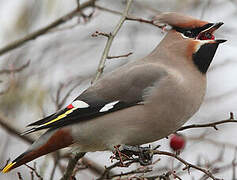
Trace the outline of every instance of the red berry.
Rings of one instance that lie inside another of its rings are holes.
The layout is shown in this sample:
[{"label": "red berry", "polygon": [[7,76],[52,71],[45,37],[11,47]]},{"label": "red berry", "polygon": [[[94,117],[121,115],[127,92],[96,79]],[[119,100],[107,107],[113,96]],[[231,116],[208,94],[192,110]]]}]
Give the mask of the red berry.
[{"label": "red berry", "polygon": [[175,151],[179,151],[183,149],[186,143],[185,137],[182,135],[177,134],[173,134],[170,139],[170,147]]}]

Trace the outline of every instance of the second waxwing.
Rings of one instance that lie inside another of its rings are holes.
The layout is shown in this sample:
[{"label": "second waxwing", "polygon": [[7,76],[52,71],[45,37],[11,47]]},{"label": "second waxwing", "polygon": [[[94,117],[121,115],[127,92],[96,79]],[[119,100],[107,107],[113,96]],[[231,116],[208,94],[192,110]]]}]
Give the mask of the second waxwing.
[{"label": "second waxwing", "polygon": [[43,119],[28,125],[33,127],[25,132],[25,134],[34,132],[43,129],[49,129],[23,153],[4,168],[2,172],[7,172],[21,165],[31,161],[41,156],[65,147],[76,145],[79,152],[87,152],[109,150],[113,150],[114,146],[121,145],[139,145],[152,142],[165,137],[172,133],[182,126],[199,108],[203,101],[206,90],[206,74],[211,62],[220,43],[226,42],[223,40],[216,40],[213,34],[216,29],[220,27],[223,23],[211,23],[176,13],[162,13],[154,19],[159,23],[170,25],[171,28],[163,39],[159,44],[150,54],[145,57],[126,64],[105,75],[95,83],[78,96],[73,102],[63,109]]}]

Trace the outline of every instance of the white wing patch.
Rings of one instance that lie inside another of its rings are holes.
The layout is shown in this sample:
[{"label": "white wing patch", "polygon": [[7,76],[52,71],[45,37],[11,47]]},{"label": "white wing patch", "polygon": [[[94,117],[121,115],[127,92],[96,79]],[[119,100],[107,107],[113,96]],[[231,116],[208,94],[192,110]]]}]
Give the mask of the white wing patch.
[{"label": "white wing patch", "polygon": [[113,108],[115,104],[116,104],[120,101],[115,101],[107,104],[102,108],[101,108],[99,112],[105,112]]},{"label": "white wing patch", "polygon": [[72,102],[72,105],[76,108],[85,108],[89,107],[89,103],[88,105],[86,102],[78,100],[74,100],[76,101]]}]

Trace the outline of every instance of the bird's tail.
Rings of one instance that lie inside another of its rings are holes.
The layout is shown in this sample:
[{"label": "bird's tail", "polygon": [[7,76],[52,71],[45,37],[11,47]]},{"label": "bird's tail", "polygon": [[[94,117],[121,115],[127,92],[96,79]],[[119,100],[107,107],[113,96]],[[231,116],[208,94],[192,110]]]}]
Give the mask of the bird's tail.
[{"label": "bird's tail", "polygon": [[29,162],[41,156],[57,150],[63,148],[67,147],[73,144],[73,139],[70,133],[69,129],[63,128],[59,129],[54,129],[56,130],[51,129],[49,130],[45,133],[36,141],[28,148],[28,150],[23,153],[19,156],[13,161],[7,165],[5,167],[2,171],[2,173],[6,173],[15,168],[21,165]]}]

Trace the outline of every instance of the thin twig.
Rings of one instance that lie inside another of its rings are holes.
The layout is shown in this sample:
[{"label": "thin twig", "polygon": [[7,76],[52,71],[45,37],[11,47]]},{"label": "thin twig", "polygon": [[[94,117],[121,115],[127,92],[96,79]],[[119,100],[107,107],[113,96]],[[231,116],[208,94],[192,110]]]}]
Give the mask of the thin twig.
[{"label": "thin twig", "polygon": [[117,177],[127,176],[133,174],[147,173],[152,171],[152,169],[151,168],[147,168],[141,169],[143,168],[137,168],[137,169],[129,171],[130,172],[122,173],[124,172],[117,174],[111,175],[110,177],[111,179]]},{"label": "thin twig", "polygon": [[128,53],[123,55],[113,56],[108,56],[107,59],[113,59],[118,58],[127,57],[133,54],[134,53],[130,52]]},{"label": "thin twig", "polygon": [[80,5],[80,9],[76,8],[69,13],[59,18],[53,22],[46,26],[36,31],[31,33],[20,39],[16,40],[1,48],[0,49],[0,55],[4,54],[5,53],[18,47],[19,47],[27,42],[36,38],[41,35],[45,34],[48,31],[69,20],[78,15],[78,11],[79,12],[83,9],[93,6],[96,0],[90,0]]},{"label": "thin twig", "polygon": [[[113,173],[111,173],[111,170],[117,167],[120,167],[121,166],[121,162],[117,162],[113,164],[108,167],[105,167],[105,169],[103,173],[97,180],[102,180],[107,178],[108,180],[112,175],[113,177]],[[139,160],[138,158],[137,158],[133,158],[135,159],[129,160],[126,162],[125,163],[126,159],[123,163],[123,167],[128,167],[132,164],[140,161]]]},{"label": "thin twig", "polygon": [[126,19],[132,2],[134,0],[128,0],[126,6],[126,7],[120,20],[116,26],[112,33],[110,33],[105,47],[99,63],[97,70],[97,72],[91,83],[93,84],[93,83],[99,79],[103,72],[105,65],[106,60],[108,56],[112,43],[114,38],[122,26]]},{"label": "thin twig", "polygon": [[32,171],[30,172],[31,178],[31,180],[34,180],[34,172]]},{"label": "thin twig", "polygon": [[159,28],[163,29],[164,27],[164,25],[161,25],[157,24],[152,20],[145,20],[147,19],[132,17],[128,16],[127,15],[126,20],[134,21],[138,21],[138,22],[150,24]]},{"label": "thin twig", "polygon": [[17,171],[18,178],[19,180],[23,180],[22,176],[19,171],[18,173]]},{"label": "thin twig", "polygon": [[176,155],[176,154],[164,151],[155,150],[151,150],[152,153],[155,154],[163,155],[172,157],[183,163],[186,166],[182,169],[185,170],[190,170],[188,169],[193,168],[202,172],[212,179],[215,180],[219,180],[219,179],[214,177],[211,172],[203,168],[197,166],[188,162]]},{"label": "thin twig", "polygon": [[215,129],[216,130],[218,130],[217,125],[228,123],[237,123],[237,120],[233,118],[233,113],[230,113],[230,118],[225,120],[217,121],[212,123],[202,124],[195,124],[184,126],[178,129],[177,131],[182,131],[188,129],[196,128],[211,127]]},{"label": "thin twig", "polygon": [[[136,17],[129,15],[127,15],[126,18],[126,20],[134,21],[138,21],[138,22],[150,24],[157,27],[162,29],[164,26],[162,25],[157,24],[152,20],[148,20],[141,18]],[[109,9],[98,5],[95,5],[95,9],[96,8],[100,10],[104,11],[117,15],[122,15],[122,13],[118,11]]]},{"label": "thin twig", "polygon": [[39,173],[37,171],[36,167],[36,163],[34,163],[34,167],[28,166],[30,165],[25,164],[25,166],[32,170],[37,177],[41,180],[43,180],[43,179]]}]

